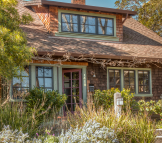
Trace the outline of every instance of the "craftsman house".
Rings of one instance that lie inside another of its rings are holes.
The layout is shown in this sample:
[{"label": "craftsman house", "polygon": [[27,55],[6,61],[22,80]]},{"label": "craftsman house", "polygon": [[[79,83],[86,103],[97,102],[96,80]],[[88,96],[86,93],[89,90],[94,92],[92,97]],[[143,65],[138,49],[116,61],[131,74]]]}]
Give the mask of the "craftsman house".
[{"label": "craftsman house", "polygon": [[91,6],[85,5],[85,0],[74,0],[70,3],[65,3],[53,1],[41,0],[19,1],[18,9],[19,13],[28,12],[35,20],[29,25],[21,25],[22,29],[26,33],[28,41],[28,45],[36,48],[39,56],[34,58],[29,67],[27,67],[22,75],[24,80],[22,82],[17,78],[13,78],[11,94],[12,99],[14,100],[14,93],[25,91],[30,88],[37,87],[42,87],[46,90],[57,90],[61,93],[68,95],[67,106],[73,111],[75,107],[74,96],[79,104],[81,98],[86,103],[88,94],[97,89],[104,90],[114,87],[119,89],[128,88],[134,93],[136,98],[146,97],[149,99],[159,100],[162,93],[162,68],[159,68],[160,65],[158,61],[162,60],[162,38],[155,33],[131,17],[136,15],[136,11],[132,11]]}]

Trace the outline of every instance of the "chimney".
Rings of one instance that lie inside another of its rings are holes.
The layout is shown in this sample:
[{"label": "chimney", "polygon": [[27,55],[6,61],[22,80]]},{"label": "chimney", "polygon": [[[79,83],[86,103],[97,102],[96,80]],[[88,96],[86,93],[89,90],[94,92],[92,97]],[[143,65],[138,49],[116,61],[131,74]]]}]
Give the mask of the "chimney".
[{"label": "chimney", "polygon": [[71,3],[76,4],[80,4],[85,5],[85,0],[71,0]]}]

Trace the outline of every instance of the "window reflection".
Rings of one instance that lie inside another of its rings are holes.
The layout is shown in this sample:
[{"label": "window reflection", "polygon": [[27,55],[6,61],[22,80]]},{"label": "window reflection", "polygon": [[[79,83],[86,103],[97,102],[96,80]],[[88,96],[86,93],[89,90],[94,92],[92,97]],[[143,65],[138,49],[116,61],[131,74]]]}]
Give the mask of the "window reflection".
[{"label": "window reflection", "polygon": [[19,77],[14,77],[12,83],[12,89],[13,87],[12,92],[13,99],[21,99],[23,95],[27,93],[29,90],[29,66],[27,66],[23,69],[25,70],[21,72],[19,70],[18,74],[19,72]]},{"label": "window reflection", "polygon": [[111,19],[102,18],[98,18],[98,32],[99,34],[108,35],[113,35],[113,20]]},{"label": "window reflection", "polygon": [[62,31],[69,32],[78,32],[78,16],[77,15],[67,14],[62,14]]},{"label": "window reflection", "polygon": [[81,15],[67,14],[62,14],[62,21],[61,23],[62,27],[62,31],[65,32],[76,32],[80,33],[95,34],[113,36],[114,34],[114,26],[113,19],[111,18],[102,18],[90,16]]},{"label": "window reflection", "polygon": [[149,83],[149,71],[138,71],[138,83],[139,93],[150,93],[150,89],[149,91],[150,88]]},{"label": "window reflection", "polygon": [[118,88],[120,91],[120,78],[121,80],[120,74],[120,70],[109,70],[109,78],[110,88]]},{"label": "window reflection", "polygon": [[36,67],[36,87],[43,88],[44,88],[45,91],[52,91],[53,87],[51,86],[53,85],[52,82],[53,82],[52,77],[52,67]]},{"label": "window reflection", "polygon": [[81,16],[80,15],[81,27],[81,32],[84,33],[94,33],[92,34],[96,33],[96,28],[95,17]]},{"label": "window reflection", "polygon": [[135,92],[135,71],[124,71],[124,88],[126,89],[130,89],[130,92],[133,93]]}]

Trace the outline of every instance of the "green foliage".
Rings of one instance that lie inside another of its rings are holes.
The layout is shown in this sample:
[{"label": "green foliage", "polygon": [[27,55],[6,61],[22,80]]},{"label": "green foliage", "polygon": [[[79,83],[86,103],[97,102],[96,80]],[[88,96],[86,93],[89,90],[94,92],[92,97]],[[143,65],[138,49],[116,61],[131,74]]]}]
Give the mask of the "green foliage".
[{"label": "green foliage", "polygon": [[[44,92],[44,90],[43,89],[35,88],[29,91],[29,95],[25,97],[26,102],[27,106],[26,108],[27,112],[35,112],[35,115],[36,114],[41,115],[43,113],[49,114],[53,109],[56,112],[58,112],[65,103],[66,99],[67,101],[67,96],[65,94],[61,95],[56,91],[50,91]],[[39,110],[38,109],[36,113],[35,111],[36,109],[34,108],[40,109]]]},{"label": "green foliage", "polygon": [[143,100],[139,100],[141,101],[138,101],[139,114],[142,115],[145,113],[143,112],[148,112],[150,116],[151,115],[154,114],[152,113],[159,114],[161,117],[162,119],[162,100],[157,101],[159,102],[152,101],[152,100],[147,102]]},{"label": "green foliage", "polygon": [[50,134],[50,131],[48,130],[46,130],[46,132],[44,136],[41,135],[40,137],[39,134],[37,138],[41,140],[45,143],[59,143],[59,137],[57,137],[53,134],[54,135]]},{"label": "green foliage", "polygon": [[128,89],[123,89],[121,92],[121,94],[123,98],[124,103],[123,108],[124,111],[127,112],[125,111],[132,109],[130,108],[135,108],[133,109],[137,108],[137,102],[132,98],[134,98],[134,94],[129,92],[131,91]]},{"label": "green foliage", "polygon": [[162,4],[162,0],[117,0],[115,3],[116,6],[121,9],[132,10],[137,11],[137,15],[136,19],[141,23],[158,34],[158,35],[162,36],[162,8],[161,10]]},{"label": "green foliage", "polygon": [[19,130],[20,130],[22,126],[22,128],[23,133],[29,132],[29,136],[34,136],[36,132],[38,132],[39,131],[38,124],[37,120],[33,119],[31,116],[35,114],[27,114],[24,109],[24,103],[11,103],[7,102],[5,105],[1,104],[0,105],[0,132],[4,126],[4,125],[8,125],[14,130],[18,129]]},{"label": "green foliage", "polygon": [[117,89],[111,88],[113,89],[107,90],[102,90],[104,91],[99,90],[95,90],[95,93],[93,95],[93,100],[95,104],[96,109],[97,108],[101,106],[103,106],[104,109],[107,109],[113,106],[114,104],[114,93],[120,91]]},{"label": "green foliage", "polygon": [[66,95],[60,95],[58,92],[54,91],[49,91],[45,94],[43,90],[35,88],[36,89],[31,90],[26,96],[26,103],[20,102],[13,102],[15,103],[10,102],[6,102],[0,103],[0,131],[1,131],[4,125],[9,125],[13,130],[22,128],[23,133],[28,133],[30,137],[34,137],[37,133],[42,133],[44,130],[44,128],[41,128],[42,124],[51,120],[53,120],[56,114],[64,104],[66,99],[67,99]]},{"label": "green foliage", "polygon": [[110,108],[107,110],[103,110],[103,107],[97,107],[99,108],[93,107],[95,106],[90,104],[89,103],[88,108],[81,108],[77,107],[76,110],[77,114],[68,113],[67,118],[69,122],[71,127],[76,128],[77,126],[82,127],[87,121],[92,119],[96,121],[102,125],[100,126],[106,126],[104,127],[110,128],[114,130],[118,140],[122,143],[151,143],[155,141],[156,136],[155,132],[156,128],[155,124],[146,113],[142,116],[137,114],[132,113],[131,110],[127,110],[126,112],[122,112],[120,118],[117,118],[115,113],[114,112],[114,108]]},{"label": "green foliage", "polygon": [[21,72],[23,70],[25,65],[29,64],[30,61],[35,51],[33,48],[29,47],[27,47],[27,42],[25,33],[24,33],[20,27],[20,24],[27,24],[33,20],[31,16],[28,14],[22,14],[24,15],[20,16],[16,8],[17,4],[17,0],[7,0],[9,1],[4,0],[0,0],[0,66],[0,75],[4,76],[3,77],[11,79],[18,74],[17,72],[18,68]]},{"label": "green foliage", "polygon": [[157,122],[156,127],[158,129],[162,129],[162,118],[161,121]]},{"label": "green foliage", "polygon": [[[112,88],[108,90],[99,91],[101,90],[95,90],[95,93],[93,95],[93,100],[96,108],[101,107],[99,106],[103,106],[104,110],[105,109],[111,108],[114,104],[114,93],[119,92],[120,94],[120,91],[121,90]],[[123,97],[124,103],[123,108],[125,112],[127,107],[127,109],[129,108],[130,110],[131,106],[134,106],[136,102],[135,101],[133,98],[134,97],[133,92],[131,95],[130,90],[126,89],[123,89],[121,92],[121,96]]]}]

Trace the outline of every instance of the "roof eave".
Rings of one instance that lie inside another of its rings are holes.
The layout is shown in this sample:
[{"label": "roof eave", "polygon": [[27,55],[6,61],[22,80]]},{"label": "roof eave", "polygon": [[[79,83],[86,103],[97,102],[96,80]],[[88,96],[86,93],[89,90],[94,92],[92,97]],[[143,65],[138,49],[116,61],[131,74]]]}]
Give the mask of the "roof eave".
[{"label": "roof eave", "polygon": [[132,11],[126,10],[116,9],[103,7],[99,7],[87,5],[75,4],[69,3],[59,2],[53,1],[42,0],[38,1],[23,1],[24,6],[42,5],[50,5],[54,6],[70,8],[79,9],[86,10],[97,11],[101,12],[114,13],[123,14],[127,14],[131,16],[135,16],[137,13],[136,11]]},{"label": "roof eave", "polygon": [[[97,54],[89,54],[75,53],[71,53],[70,52],[71,56],[78,57],[82,55],[84,55],[84,57],[91,57],[93,56],[94,58],[107,59],[112,59],[116,60],[114,59],[119,60],[119,59],[126,60],[133,60],[134,57],[130,56],[127,56],[113,55]],[[41,56],[44,55],[49,54],[53,54],[55,56],[62,56],[68,53],[69,52],[52,52],[42,51],[38,51],[37,54]],[[143,59],[150,61],[152,60],[153,61],[157,60],[162,61],[162,58],[158,58],[144,57],[136,57],[136,59],[138,59],[145,60]]]}]

